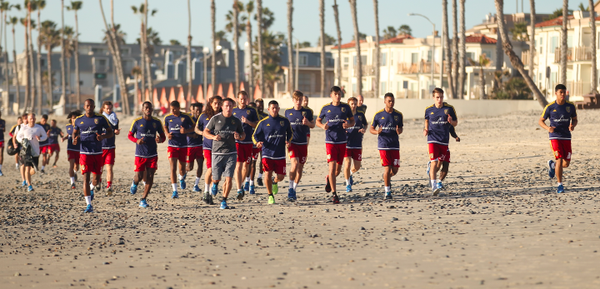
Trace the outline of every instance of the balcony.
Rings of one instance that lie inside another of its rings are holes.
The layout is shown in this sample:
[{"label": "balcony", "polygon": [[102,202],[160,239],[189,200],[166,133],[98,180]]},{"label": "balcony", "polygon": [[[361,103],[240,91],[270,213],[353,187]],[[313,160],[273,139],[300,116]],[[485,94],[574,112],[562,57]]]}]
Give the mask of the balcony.
[{"label": "balcony", "polygon": [[[577,61],[591,61],[592,59],[592,51],[591,47],[583,46],[579,46],[577,47],[571,47],[567,49],[567,60],[568,62]],[[561,52],[560,48],[556,48],[554,54],[555,58],[554,59],[554,63],[560,63],[561,59]]]},{"label": "balcony", "polygon": [[[420,61],[422,62],[414,63],[398,63],[397,66],[397,74],[408,74],[427,73],[431,73],[431,62],[430,62]],[[440,72],[440,67],[438,63],[434,63],[434,73],[437,73],[436,74]]]},{"label": "balcony", "polygon": [[[373,65],[362,65],[362,76],[373,76],[375,75],[376,67]],[[354,76],[355,78],[357,75],[357,71],[355,66],[353,77]]]},{"label": "balcony", "polygon": [[569,95],[572,97],[574,96],[578,96],[580,97],[584,95],[589,94],[591,91],[591,82],[573,81],[569,81],[566,83],[567,91],[569,91]]},{"label": "balcony", "polygon": [[[530,50],[525,50],[527,51],[522,51],[521,56],[521,60],[523,64],[523,65],[528,66],[530,65]],[[538,60],[538,54],[534,52],[534,61],[533,66],[537,66]]]}]

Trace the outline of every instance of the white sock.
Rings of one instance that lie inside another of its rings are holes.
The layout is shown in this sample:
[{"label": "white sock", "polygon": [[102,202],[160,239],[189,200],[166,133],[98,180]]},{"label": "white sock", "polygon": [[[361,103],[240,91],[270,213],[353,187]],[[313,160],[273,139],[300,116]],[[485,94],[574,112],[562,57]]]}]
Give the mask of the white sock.
[{"label": "white sock", "polygon": [[437,178],[436,182],[439,183],[442,181],[438,179]]},{"label": "white sock", "polygon": [[391,186],[385,186],[385,191],[386,193],[390,192],[391,188]]},{"label": "white sock", "polygon": [[245,182],[250,182],[250,178],[248,177],[246,177],[245,180]]},{"label": "white sock", "polygon": [[250,186],[253,186],[254,185],[254,181],[252,180],[250,180],[249,183]]},{"label": "white sock", "polygon": [[93,190],[94,188],[93,182],[90,182],[89,187],[90,185],[90,190]]},{"label": "white sock", "polygon": [[260,172],[258,175],[258,178],[262,178],[263,176],[262,172],[261,174]]},{"label": "white sock", "polygon": [[71,184],[74,184],[75,182],[75,178],[74,177],[70,177]]},{"label": "white sock", "polygon": [[551,164],[552,169],[555,169],[555,164],[557,163],[553,161]]},{"label": "white sock", "polygon": [[178,174],[178,180],[183,180],[183,176]]},{"label": "white sock", "polygon": [[208,192],[209,190],[209,184],[206,184],[205,182],[204,187],[204,192]]},{"label": "white sock", "polygon": [[140,183],[145,186],[145,184],[146,184],[144,180],[141,180]]},{"label": "white sock", "polygon": [[434,189],[435,189],[437,185],[436,180],[430,180],[431,187]]},{"label": "white sock", "polygon": [[346,184],[346,185],[350,185],[350,183],[349,179],[347,179],[345,180]]},{"label": "white sock", "polygon": [[2,168],[2,164],[0,164],[0,171]]},{"label": "white sock", "polygon": [[177,184],[173,183],[172,184],[173,191],[177,191]]},{"label": "white sock", "polygon": [[44,170],[45,168],[45,166],[41,166],[41,170]]},{"label": "white sock", "polygon": [[195,186],[199,186],[198,185],[200,181],[200,179],[198,176],[195,181]]},{"label": "white sock", "polygon": [[299,182],[294,182],[293,187],[294,190],[296,190],[298,183]]},{"label": "white sock", "polygon": [[563,184],[559,182],[558,185],[559,186]]},{"label": "white sock", "polygon": [[289,188],[290,188],[294,189],[295,187],[295,182],[291,180],[289,182]]},{"label": "white sock", "polygon": [[91,196],[85,196],[85,200],[87,205],[90,205],[91,203]]}]

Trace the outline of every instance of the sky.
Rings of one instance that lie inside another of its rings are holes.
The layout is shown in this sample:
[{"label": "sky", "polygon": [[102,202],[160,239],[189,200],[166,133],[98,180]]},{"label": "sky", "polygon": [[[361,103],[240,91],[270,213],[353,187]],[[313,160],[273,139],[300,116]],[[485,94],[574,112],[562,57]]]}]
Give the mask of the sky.
[{"label": "sky", "polygon": [[[432,33],[432,25],[420,17],[408,16],[408,12],[426,15],[436,26],[436,30],[441,31],[441,19],[442,13],[441,0],[379,0],[379,18],[380,36],[386,27],[391,26],[397,28],[404,24],[411,26],[414,37],[424,37]],[[185,45],[187,43],[188,25],[187,0],[149,0],[149,8],[159,10],[153,17],[149,16],[149,26],[158,32],[164,44],[168,44],[169,40],[175,39]],[[294,28],[293,37],[301,42],[308,41],[315,46],[319,36],[319,0],[295,0],[294,5],[293,24]],[[100,42],[103,37],[104,26],[99,8],[99,0],[83,0],[83,5],[78,14],[79,20],[80,42]],[[191,0],[193,45],[209,45],[211,36],[210,7],[210,0]],[[115,0],[114,16],[116,23],[120,23],[127,35],[125,43],[134,43],[139,36],[140,26],[140,18],[132,12],[131,5],[139,6],[143,0]],[[466,29],[482,22],[488,13],[495,14],[494,0],[467,0],[466,5]],[[359,31],[368,35],[375,35],[373,0],[357,0]],[[275,21],[270,30],[287,34],[287,0],[263,0],[263,7],[267,7],[274,12]],[[348,0],[338,0],[341,30],[343,43],[351,42],[353,35],[353,24]],[[46,0],[47,6],[41,13],[42,22],[47,19],[57,22],[60,28],[61,12],[60,0]],[[225,30],[226,20],[225,16],[232,6],[233,0],[216,0],[216,30]],[[334,0],[325,0],[325,33],[337,37],[335,22],[332,7]],[[537,0],[536,13],[550,13],[558,8],[562,7],[562,0]],[[521,12],[521,2],[524,1],[524,12],[529,13],[529,0],[505,0],[504,14],[517,13],[517,1]],[[16,28],[16,49],[18,54],[23,50],[24,28],[19,24]],[[65,9],[64,16],[65,25],[74,27],[75,21],[73,12]],[[102,0],[107,20],[110,21],[110,0]],[[8,16],[25,17],[25,11],[8,11]],[[12,35],[9,26],[8,33],[8,49],[13,51]],[[587,1],[569,1],[569,8],[577,9],[578,3]],[[240,47],[246,42],[245,33],[240,39]],[[449,16],[451,16],[451,0],[449,0]],[[12,3],[23,3],[20,1],[8,0]],[[255,22],[252,31],[256,35]],[[231,40],[233,36],[228,34],[227,38]],[[70,5],[70,1],[66,0],[65,5]],[[37,23],[37,13],[33,16]]]}]

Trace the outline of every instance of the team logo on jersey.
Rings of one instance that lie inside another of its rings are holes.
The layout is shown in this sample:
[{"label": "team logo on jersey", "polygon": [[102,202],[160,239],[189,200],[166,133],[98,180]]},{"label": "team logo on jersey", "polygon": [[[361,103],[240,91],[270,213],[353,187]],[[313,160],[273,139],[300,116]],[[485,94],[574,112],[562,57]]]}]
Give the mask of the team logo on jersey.
[{"label": "team logo on jersey", "polygon": [[271,124],[267,124],[267,127],[271,126],[269,125]]},{"label": "team logo on jersey", "polygon": [[326,111],[329,113],[332,111],[330,110]]},{"label": "team logo on jersey", "polygon": [[99,120],[98,119],[94,119],[94,123],[97,124],[99,124]]},{"label": "team logo on jersey", "polygon": [[234,121],[232,118],[231,123],[235,125],[235,119]]},{"label": "team logo on jersey", "polygon": [[250,110],[246,110],[247,115],[249,115],[250,114]]},{"label": "team logo on jersey", "polygon": [[[156,123],[153,123],[153,126],[156,130],[157,127]],[[143,126],[143,125],[142,124],[142,126]]]},{"label": "team logo on jersey", "polygon": [[184,122],[185,118],[183,117],[181,117],[181,122]]},{"label": "team logo on jersey", "polygon": [[433,115],[435,113],[433,111],[429,114]]},{"label": "team logo on jersey", "polygon": [[357,117],[359,118],[357,119],[362,120],[362,117],[360,116]]},{"label": "team logo on jersey", "polygon": [[140,127],[143,127],[145,125],[141,124]]},{"label": "team logo on jersey", "polygon": [[386,118],[382,116],[381,119],[385,119]]},{"label": "team logo on jersey", "polygon": [[394,116],[394,120],[397,121],[398,121],[398,116]]},{"label": "team logo on jersey", "polygon": [[172,122],[174,120],[170,119],[169,122]]},{"label": "team logo on jersey", "polygon": [[449,111],[448,109],[445,109],[444,112],[447,116]]},{"label": "team logo on jersey", "polygon": [[570,107],[566,107],[567,114],[568,113],[570,113]]},{"label": "team logo on jersey", "polygon": [[304,116],[306,116],[306,111],[303,111],[302,114]]},{"label": "team logo on jersey", "polygon": [[283,126],[284,126],[284,121],[280,121],[280,125]]},{"label": "team logo on jersey", "polygon": [[554,109],[553,112],[556,112],[556,109]]},{"label": "team logo on jersey", "polygon": [[345,112],[345,108],[343,106],[341,109],[342,112]]},{"label": "team logo on jersey", "polygon": [[291,116],[294,114],[292,113],[288,114]]}]

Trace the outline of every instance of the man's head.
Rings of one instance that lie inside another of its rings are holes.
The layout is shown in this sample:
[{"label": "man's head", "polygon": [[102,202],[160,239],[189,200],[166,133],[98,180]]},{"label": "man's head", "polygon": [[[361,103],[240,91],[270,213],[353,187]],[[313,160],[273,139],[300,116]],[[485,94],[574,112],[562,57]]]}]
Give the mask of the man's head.
[{"label": "man's head", "polygon": [[232,114],[233,107],[235,106],[235,102],[233,99],[229,98],[225,98],[222,103],[221,109],[222,107],[222,112],[223,116],[228,117],[230,117]]},{"label": "man's head", "polygon": [[147,101],[145,101],[142,105],[142,112],[145,117],[151,117],[153,112],[153,106],[151,102]]},{"label": "man's head", "polygon": [[359,106],[359,107],[363,105],[364,99],[362,95],[359,95],[356,97],[357,101],[357,106]]},{"label": "man's head", "polygon": [[262,111],[260,112],[264,111],[264,102],[262,98],[259,98],[255,100],[255,102],[257,110]]},{"label": "man's head", "polygon": [[268,110],[269,114],[271,117],[275,117],[279,115],[279,110],[280,110],[278,102],[274,100],[273,100],[269,102],[268,106]]},{"label": "man's head", "polygon": [[72,111],[68,114],[67,119],[72,121],[81,115],[81,112],[78,110],[74,110],[76,111]]},{"label": "man's head", "polygon": [[308,107],[309,101],[309,99],[307,95],[304,95],[302,99],[302,106],[304,107]]},{"label": "man's head", "polygon": [[354,113],[355,109],[356,111],[358,101],[356,97],[350,97],[347,101],[348,104]]},{"label": "man's head", "polygon": [[20,115],[17,119],[17,125],[19,125],[23,123],[23,119]]},{"label": "man's head", "polygon": [[46,124],[48,119],[48,115],[44,114],[43,114],[41,118],[41,119],[40,123],[42,124]]},{"label": "man's head", "polygon": [[384,103],[386,107],[386,109],[393,109],[395,102],[395,98],[393,94],[391,93],[386,93],[384,96]]},{"label": "man's head", "polygon": [[555,94],[557,101],[558,101],[562,102],[566,95],[566,86],[562,84],[559,84],[555,86]]},{"label": "man's head", "polygon": [[29,113],[27,117],[28,123],[29,126],[32,127],[35,125],[36,117],[35,113]]},{"label": "man's head", "polygon": [[214,96],[209,99],[209,105],[210,105],[212,109],[215,113],[219,111],[219,107],[221,107],[222,97],[217,95],[218,96]]},{"label": "man's head", "polygon": [[444,98],[444,91],[440,88],[435,88],[432,92],[432,94],[435,104],[438,105],[438,106],[443,104]]},{"label": "man's head", "polygon": [[200,114],[201,113],[202,105],[199,103],[193,103],[191,106],[191,111],[193,116],[197,118]]},{"label": "man's head", "polygon": [[340,101],[342,96],[342,92],[341,88],[337,86],[333,86],[330,91],[330,96],[333,102],[338,102]]},{"label": "man's head", "polygon": [[84,103],[84,109],[87,115],[89,116],[94,115],[95,104],[94,100],[90,99],[86,99]]},{"label": "man's head", "polygon": [[171,113],[175,115],[179,115],[180,111],[180,103],[177,101],[172,101],[170,104],[171,109]]},{"label": "man's head", "polygon": [[55,128],[57,125],[57,123],[55,119],[52,119],[50,123],[52,128]]},{"label": "man's head", "polygon": [[113,105],[111,101],[105,101],[104,103],[103,101],[102,111],[107,114],[111,114],[113,111]]},{"label": "man's head", "polygon": [[302,100],[304,96],[304,95],[301,91],[297,90],[293,92],[292,97],[293,102],[295,107],[300,106],[301,106]]},{"label": "man's head", "polygon": [[22,121],[24,124],[28,124],[28,113],[24,113],[21,115]]},{"label": "man's head", "polygon": [[238,107],[242,108],[248,105],[249,100],[248,93],[245,91],[240,91],[237,96],[238,106]]}]

